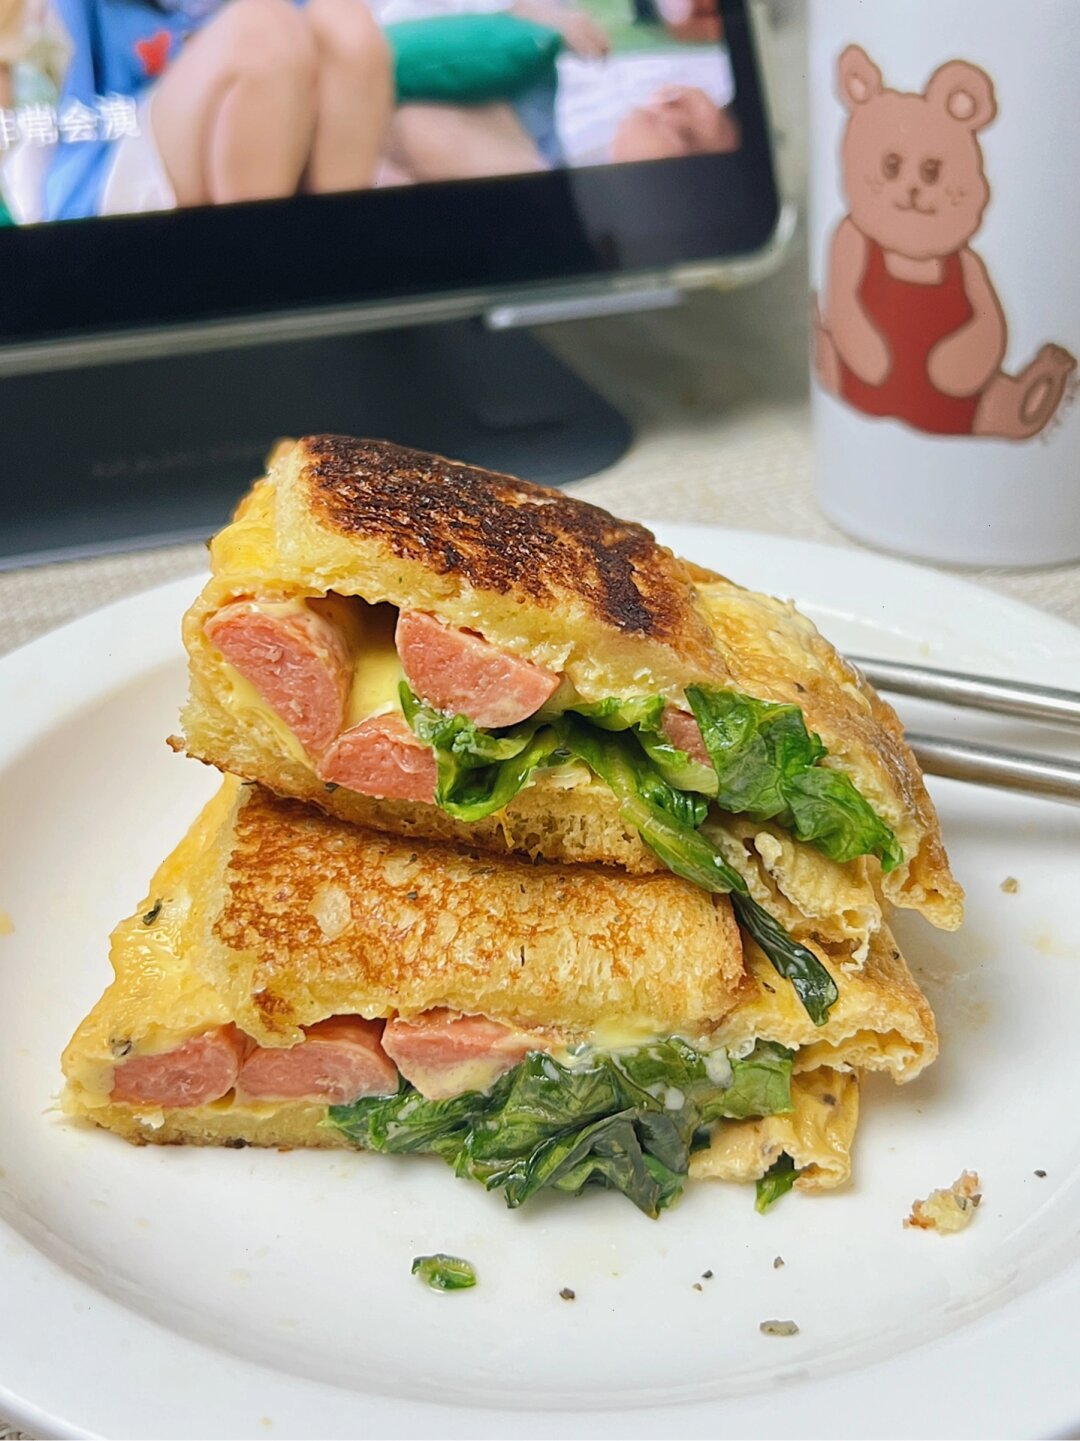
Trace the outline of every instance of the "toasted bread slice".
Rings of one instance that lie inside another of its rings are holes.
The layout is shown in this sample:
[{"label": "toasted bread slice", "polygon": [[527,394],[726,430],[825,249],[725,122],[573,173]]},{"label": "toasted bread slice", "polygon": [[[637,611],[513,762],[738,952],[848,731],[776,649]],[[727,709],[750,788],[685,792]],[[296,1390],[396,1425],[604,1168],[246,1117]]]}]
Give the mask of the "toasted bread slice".
[{"label": "toasted bread slice", "polygon": [[[206,628],[225,607],[255,601],[273,606],[353,596],[370,606],[430,615],[459,634],[477,635],[513,660],[555,675],[585,703],[654,693],[683,708],[688,684],[735,690],[761,700],[796,704],[829,751],[829,765],[846,772],[902,846],[903,862],[885,875],[873,858],[835,863],[801,842],[799,864],[785,863],[782,890],[813,936],[863,955],[883,916],[879,898],[918,909],[937,925],[953,929],[962,917],[962,892],[950,872],[934,810],[895,713],[792,605],[754,593],[674,556],[646,531],[557,491],[380,442],[313,436],[278,450],[269,476],[256,485],[212,547],[212,577],[184,620],[184,637],[191,661],[191,688],[177,749],[358,825],[562,862],[612,864],[643,875],[660,867],[607,788],[581,766],[540,771],[504,808],[480,820],[462,823],[424,800],[381,799],[320,778],[318,763],[216,647]],[[744,873],[776,886],[778,873],[760,850],[745,863]],[[859,898],[842,918],[822,897],[833,886]]]},{"label": "toasted bread slice", "polygon": [[113,1095],[118,1069],[134,1059],[167,1055],[206,1034],[238,1033],[245,1044],[283,1051],[304,1044],[313,1026],[339,1015],[384,1019],[441,1011],[478,1015],[564,1046],[579,1043],[616,1051],[673,1035],[741,1055],[759,1039],[795,1050],[795,1071],[882,1069],[901,1082],[917,1074],[937,1053],[933,1018],[891,940],[872,951],[863,969],[847,974],[821,952],[842,993],[826,1025],[817,1029],[753,946],[745,950],[726,903],[668,874],[637,878],[599,868],[540,866],[364,832],[230,779],[154,877],[145,901],[112,935],[113,981],[64,1052],[65,1108],[136,1140],[227,1144],[338,1144],[319,1128],[327,1109],[308,1098],[254,1101],[231,1091],[194,1105],[120,1102]]}]

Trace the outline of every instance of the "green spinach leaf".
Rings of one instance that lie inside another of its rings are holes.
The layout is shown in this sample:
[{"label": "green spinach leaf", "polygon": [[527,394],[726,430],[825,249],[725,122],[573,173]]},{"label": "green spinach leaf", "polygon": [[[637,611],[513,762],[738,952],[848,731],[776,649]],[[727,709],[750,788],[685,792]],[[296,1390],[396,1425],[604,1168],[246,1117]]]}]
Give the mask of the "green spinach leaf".
[{"label": "green spinach leaf", "polygon": [[733,894],[732,902],[737,918],[768,958],[778,973],[791,983],[814,1025],[821,1026],[827,1022],[830,1009],[838,1000],[838,989],[826,967],[809,949],[799,943],[761,906],[747,894]]},{"label": "green spinach leaf", "polygon": [[787,1112],[792,1109],[791,1090],[791,1077],[794,1052],[775,1042],[758,1041],[748,1057],[731,1059],[732,1080],[718,1097],[703,1106],[703,1119],[709,1121],[720,1118],[743,1119]]},{"label": "green spinach leaf", "polygon": [[447,1292],[472,1288],[478,1283],[475,1269],[470,1261],[440,1253],[414,1257],[411,1268],[411,1274],[416,1275],[432,1290]]},{"label": "green spinach leaf", "polygon": [[785,1152],[778,1159],[756,1183],[756,1194],[755,1209],[761,1214],[768,1210],[780,1197],[791,1190],[800,1173],[794,1164],[793,1158]]},{"label": "green spinach leaf", "polygon": [[713,1119],[789,1112],[792,1053],[777,1045],[761,1041],[748,1057],[728,1063],[723,1053],[705,1053],[675,1037],[625,1052],[588,1054],[565,1066],[544,1053],[531,1053],[487,1093],[473,1092],[442,1102],[426,1101],[405,1081],[395,1096],[362,1098],[351,1105],[330,1107],[326,1124],[339,1128],[357,1147],[387,1153],[434,1152],[461,1174],[502,1192],[509,1206],[517,1207],[544,1189],[576,1194],[590,1184],[619,1191],[652,1217],[677,1199],[687,1176],[690,1154]]},{"label": "green spinach leaf", "polygon": [[[585,764],[617,797],[624,818],[672,872],[709,891],[741,898],[736,913],[783,978],[789,979],[816,1025],[823,1025],[836,998],[836,987],[821,962],[749,898],[745,881],[724,859],[718,848],[698,832],[710,805],[703,795],[671,784],[642,748],[642,731],[630,727],[658,723],[663,703],[658,696],[635,703],[616,703],[603,713],[608,729],[597,728],[597,717],[565,712],[542,725],[536,718],[497,734],[481,730],[463,716],[447,717],[422,704],[403,682],[400,694],[406,719],[416,735],[434,746],[437,760],[436,804],[461,821],[477,821],[504,807],[541,768],[575,758]],[[802,778],[799,805],[814,787]]]},{"label": "green spinach leaf", "polygon": [[618,732],[636,728],[652,733],[660,733],[665,705],[663,697],[658,695],[622,699],[610,698],[594,703],[576,703],[566,709],[606,731]]},{"label": "green spinach leaf", "polygon": [[760,821],[775,819],[802,841],[812,842],[829,858],[843,862],[864,854],[876,854],[887,872],[903,862],[903,853],[893,833],[843,772],[819,764],[828,754],[819,737],[807,731],[802,711],[796,705],[765,702],[728,690],[691,686],[685,692],[717,775],[716,799],[721,809]]}]

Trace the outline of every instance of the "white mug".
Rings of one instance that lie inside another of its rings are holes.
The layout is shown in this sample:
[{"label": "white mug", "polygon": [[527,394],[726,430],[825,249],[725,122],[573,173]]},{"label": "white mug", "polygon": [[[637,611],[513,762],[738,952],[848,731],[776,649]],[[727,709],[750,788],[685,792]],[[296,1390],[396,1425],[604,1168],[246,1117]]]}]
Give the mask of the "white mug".
[{"label": "white mug", "polygon": [[1080,356],[1080,110],[1076,99],[1080,60],[1080,2],[1044,0],[1032,7],[1006,0],[813,0],[810,27],[810,252],[814,345],[813,401],[818,497],[825,514],[845,531],[871,544],[928,559],[971,564],[1035,564],[1080,559],[1080,411],[1076,356]]}]

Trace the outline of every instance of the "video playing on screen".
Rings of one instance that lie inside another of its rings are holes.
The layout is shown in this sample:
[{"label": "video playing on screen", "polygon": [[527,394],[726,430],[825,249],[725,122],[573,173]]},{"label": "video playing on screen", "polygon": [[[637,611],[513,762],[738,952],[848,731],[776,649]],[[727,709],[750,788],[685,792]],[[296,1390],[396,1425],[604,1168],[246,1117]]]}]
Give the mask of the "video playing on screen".
[{"label": "video playing on screen", "polygon": [[22,224],[494,176],[728,151],[739,145],[732,75],[714,0],[243,0],[0,0],[0,223]]}]

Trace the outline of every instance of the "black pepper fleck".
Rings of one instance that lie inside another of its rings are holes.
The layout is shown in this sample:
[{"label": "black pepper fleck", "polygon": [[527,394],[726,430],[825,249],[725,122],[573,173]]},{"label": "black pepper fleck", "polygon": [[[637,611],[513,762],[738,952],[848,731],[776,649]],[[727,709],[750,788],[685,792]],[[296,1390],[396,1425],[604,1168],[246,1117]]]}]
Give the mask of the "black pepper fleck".
[{"label": "black pepper fleck", "polygon": [[710,1268],[702,1273],[702,1279],[713,1279],[714,1273]]},{"label": "black pepper fleck", "polygon": [[143,924],[151,927],[158,917],[163,907],[163,902],[160,898],[155,900],[152,906],[142,917]]},{"label": "black pepper fleck", "polygon": [[785,1264],[784,1259],[778,1255],[773,1259],[773,1269],[781,1269]]},{"label": "black pepper fleck", "polygon": [[416,901],[418,898],[418,891],[414,890],[410,890],[405,894],[405,899],[409,901]]},{"label": "black pepper fleck", "polygon": [[1046,1170],[1042,1169],[1037,1169],[1034,1171],[1034,1175],[1039,1178],[1045,1178],[1047,1174]]},{"label": "black pepper fleck", "polygon": [[693,1285],[693,1289],[698,1292],[703,1292],[703,1287],[700,1282],[694,1282]]},{"label": "black pepper fleck", "polygon": [[574,1290],[568,1287],[565,1287],[560,1290],[559,1294],[560,1298],[566,1301],[572,1301],[576,1299],[576,1294]]}]

